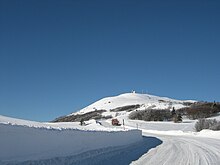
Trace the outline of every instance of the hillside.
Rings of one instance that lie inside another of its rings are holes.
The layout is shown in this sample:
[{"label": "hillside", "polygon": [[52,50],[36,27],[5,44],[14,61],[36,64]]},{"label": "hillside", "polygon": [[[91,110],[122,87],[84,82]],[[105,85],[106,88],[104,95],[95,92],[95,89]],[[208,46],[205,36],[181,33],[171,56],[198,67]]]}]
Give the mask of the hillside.
[{"label": "hillside", "polygon": [[61,117],[56,119],[55,122],[61,122],[80,121],[81,119],[85,120],[94,119],[99,119],[103,118],[104,119],[118,116],[119,115],[125,115],[130,112],[135,110],[154,109],[170,109],[170,111],[173,107],[176,109],[187,107],[196,101],[190,100],[177,100],[165,97],[161,97],[147,94],[129,93],[126,93],[117,96],[109,97],[104,98],[82,109],[77,112],[72,113],[66,116]]}]

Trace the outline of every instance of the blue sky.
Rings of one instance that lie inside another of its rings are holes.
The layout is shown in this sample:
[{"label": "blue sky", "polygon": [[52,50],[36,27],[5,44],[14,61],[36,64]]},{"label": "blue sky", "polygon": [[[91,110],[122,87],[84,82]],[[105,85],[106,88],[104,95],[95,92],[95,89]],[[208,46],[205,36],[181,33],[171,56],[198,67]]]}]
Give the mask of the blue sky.
[{"label": "blue sky", "polygon": [[213,101],[220,101],[219,85],[220,81],[220,71],[219,67],[220,55],[220,0],[186,0],[182,1],[172,0],[104,0],[64,0],[20,0],[0,0],[0,114],[20,118],[41,121],[49,121],[55,118],[78,110],[103,97],[115,95],[133,90],[140,91],[144,90],[151,94],[179,99],[191,99]]}]

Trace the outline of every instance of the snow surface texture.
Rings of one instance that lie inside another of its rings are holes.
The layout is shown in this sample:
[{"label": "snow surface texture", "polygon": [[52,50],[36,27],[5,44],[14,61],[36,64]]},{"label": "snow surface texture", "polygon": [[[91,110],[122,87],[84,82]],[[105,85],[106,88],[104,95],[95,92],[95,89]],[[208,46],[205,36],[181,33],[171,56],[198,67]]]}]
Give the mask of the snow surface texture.
[{"label": "snow surface texture", "polygon": [[[9,118],[0,116],[0,148],[1,146],[0,155],[0,163],[7,162],[10,164],[13,162],[22,162],[30,160],[38,160],[49,159],[57,157],[64,157],[77,155],[86,152],[94,150],[99,150],[105,148],[111,148],[123,146],[127,146],[138,142],[143,140],[140,130],[134,130],[121,131],[123,130],[111,131],[111,127],[106,131],[102,131],[71,129],[60,129],[48,127],[44,127],[44,125],[42,122],[41,127],[35,127],[39,126],[39,122],[33,122],[16,119]],[[13,125],[4,121],[8,120],[13,123]],[[34,127],[26,126],[31,124],[35,126]],[[95,127],[93,124],[93,130]]]},{"label": "snow surface texture", "polygon": [[[161,164],[166,165],[220,165],[220,140],[218,139],[209,138],[187,137],[175,136],[153,135],[155,136],[163,141],[163,143],[159,146],[155,148],[150,150],[147,154],[144,154],[141,158],[136,161],[133,162],[132,165],[157,165]],[[144,133],[145,135],[149,135],[148,133]]]},{"label": "snow surface texture", "polygon": [[21,162],[0,162],[1,165],[111,165],[115,164],[120,165],[127,165],[131,163],[132,161],[136,160],[142,155],[152,148],[154,148],[162,143],[162,141],[154,137],[144,137],[139,142],[124,146],[113,147],[109,147],[90,151],[80,154],[72,156],[57,157],[49,159],[38,160],[34,160]]},{"label": "snow surface texture", "polygon": [[[90,112],[97,110],[107,110],[107,113],[104,113],[104,115],[109,115],[109,111],[116,108],[129,105],[135,105],[137,104],[142,105],[142,109],[145,108],[164,109],[175,107],[177,109],[184,107],[185,107],[184,103],[192,103],[196,101],[188,100],[184,101],[171,99],[166,97],[160,97],[147,94],[127,93],[116,96],[104,98],[90,105],[75,113],[69,114],[71,115],[82,114]],[[110,113],[113,114],[113,112]]]},{"label": "snow surface texture", "polygon": [[[176,125],[178,123],[164,122],[154,122],[132,121],[130,120],[126,122],[127,127],[132,128],[136,127],[138,125],[139,130],[142,130],[143,136],[148,136],[150,135],[159,139],[163,142],[163,143],[155,148],[152,148],[149,152],[145,154],[136,161],[135,161],[130,164],[137,165],[156,165],[160,164],[167,165],[177,165],[175,164],[184,165],[220,165],[220,131],[204,130],[198,132],[194,132],[190,130],[196,121],[188,121],[185,123],[179,123],[178,122],[179,126]],[[179,129],[175,129],[175,125],[178,128]],[[218,119],[220,117],[213,117]],[[162,128],[165,126],[165,129]]]}]

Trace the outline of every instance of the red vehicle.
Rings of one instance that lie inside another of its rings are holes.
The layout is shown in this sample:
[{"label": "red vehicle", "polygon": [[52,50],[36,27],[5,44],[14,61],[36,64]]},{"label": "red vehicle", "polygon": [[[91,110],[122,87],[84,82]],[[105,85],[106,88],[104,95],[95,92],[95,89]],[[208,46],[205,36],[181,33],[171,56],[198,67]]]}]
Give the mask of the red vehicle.
[{"label": "red vehicle", "polygon": [[116,126],[120,126],[121,124],[120,125],[118,119],[112,119],[112,125]]}]

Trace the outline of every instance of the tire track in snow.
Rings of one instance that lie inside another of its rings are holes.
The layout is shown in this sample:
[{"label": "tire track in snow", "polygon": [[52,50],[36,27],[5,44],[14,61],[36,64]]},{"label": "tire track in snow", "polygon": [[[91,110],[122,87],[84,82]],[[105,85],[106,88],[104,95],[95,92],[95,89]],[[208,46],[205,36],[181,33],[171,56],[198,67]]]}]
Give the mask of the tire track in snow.
[{"label": "tire track in snow", "polygon": [[159,146],[154,149],[151,150],[140,158],[140,159],[134,162],[131,163],[134,165],[159,165],[157,164],[164,165],[215,165],[219,165],[220,163],[220,140],[218,139],[207,138],[195,137],[189,137],[173,136],[153,135],[155,136],[163,141],[163,143]]}]

